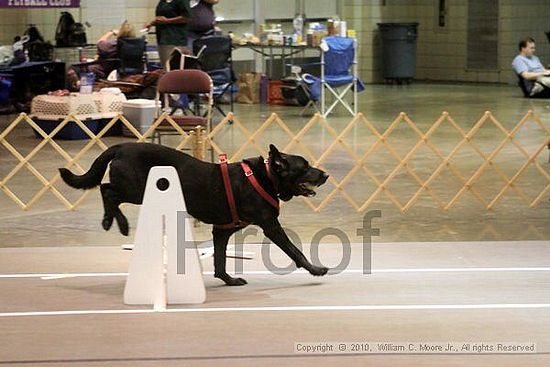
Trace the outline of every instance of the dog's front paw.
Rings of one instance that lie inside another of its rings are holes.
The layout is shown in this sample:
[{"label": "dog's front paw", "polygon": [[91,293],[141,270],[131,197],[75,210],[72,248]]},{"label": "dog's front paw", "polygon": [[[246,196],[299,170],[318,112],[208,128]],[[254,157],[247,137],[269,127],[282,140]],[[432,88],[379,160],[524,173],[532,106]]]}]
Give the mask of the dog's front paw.
[{"label": "dog's front paw", "polygon": [[246,285],[247,283],[247,281],[245,279],[241,278],[231,278],[231,279],[228,283],[226,280],[226,285],[233,286],[239,286]]},{"label": "dog's front paw", "polygon": [[326,275],[330,268],[318,266],[312,265],[311,265],[308,270],[310,273],[311,274],[315,276],[321,276]]},{"label": "dog's front paw", "polygon": [[247,283],[246,279],[240,278],[234,278],[227,274],[222,274],[224,275],[215,275],[215,277],[220,279],[224,281],[226,285],[231,286],[239,286],[246,285]]}]

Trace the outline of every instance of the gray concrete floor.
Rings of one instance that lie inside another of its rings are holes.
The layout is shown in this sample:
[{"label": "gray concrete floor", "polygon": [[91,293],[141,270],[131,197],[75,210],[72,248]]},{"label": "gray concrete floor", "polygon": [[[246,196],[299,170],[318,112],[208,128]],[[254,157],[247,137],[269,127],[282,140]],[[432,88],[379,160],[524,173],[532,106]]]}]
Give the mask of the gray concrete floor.
[{"label": "gray concrete floor", "polygon": [[[114,247],[16,248],[0,250],[0,265],[4,274],[0,279],[0,326],[3,331],[1,336],[0,365],[43,366],[139,366],[218,365],[227,366],[288,365],[295,366],[332,365],[339,362],[351,365],[414,366],[489,366],[546,365],[550,359],[550,312],[548,283],[550,270],[547,254],[550,249],[550,241],[513,242],[389,243],[372,246],[372,274],[362,274],[363,246],[351,245],[350,263],[344,273],[317,278],[301,273],[282,275],[254,273],[267,269],[259,245],[245,245],[245,250],[254,253],[254,259],[243,263],[244,277],[250,282],[246,287],[229,288],[212,278],[211,261],[203,261],[208,300],[202,305],[169,305],[169,313],[150,313],[151,306],[124,306],[121,300],[130,253]],[[537,354],[491,355],[467,354],[390,354],[307,355],[294,353],[294,344],[299,342],[478,343],[535,343]],[[321,262],[334,267],[343,256],[339,247],[328,244],[319,247]],[[282,251],[271,249],[270,260],[282,268],[289,263]],[[83,273],[80,277],[55,277],[56,273],[70,274]],[[58,315],[47,315],[52,311],[68,311],[73,313]],[[355,306],[364,308],[356,310],[341,308]],[[229,269],[234,269],[234,261],[229,261]],[[117,314],[122,310],[136,313]],[[307,244],[303,251],[311,253]],[[410,309],[394,309],[400,305]]]},{"label": "gray concrete floor", "polygon": [[[195,314],[189,313],[36,317],[0,317],[2,327],[0,365],[113,366],[240,365],[331,365],[341,358],[348,365],[411,365],[488,366],[545,365],[550,352],[548,308],[547,309],[421,310],[267,312]],[[446,212],[437,209],[427,194],[409,211],[403,214],[382,195],[369,209],[381,209],[383,218],[374,220],[374,227],[380,228],[380,236],[374,239],[373,268],[510,267],[548,267],[550,203],[545,199],[533,210],[510,194],[492,211],[487,211],[467,193],[456,207]],[[506,272],[442,273],[341,274],[319,279],[299,274],[284,276],[246,275],[251,284],[242,288],[225,288],[206,275],[208,300],[204,307],[407,304],[473,304],[548,303],[548,272]],[[0,274],[111,272],[126,272],[129,253],[121,251],[119,245],[133,242],[113,231],[105,232],[99,227],[102,211],[99,195],[95,190],[78,210],[69,212],[49,193],[31,210],[24,212],[0,193]],[[409,86],[369,86],[361,96],[360,110],[382,132],[400,112],[406,112],[424,132],[446,110],[463,129],[469,129],[488,110],[509,130],[531,109],[550,127],[550,100],[526,100],[517,88],[508,86],[436,84],[415,83]],[[120,277],[74,278],[44,281],[39,278],[0,278],[0,313],[13,312],[121,309],[124,279]],[[294,341],[338,341],[505,341],[536,342],[540,355],[437,356],[401,355],[302,356],[293,354]],[[283,207],[280,221],[306,244],[323,228],[334,227],[344,230],[352,243],[361,241],[355,232],[362,226],[363,214],[357,213],[344,200],[335,200],[319,213],[314,213],[298,198]],[[309,120],[298,116],[299,108],[236,105],[235,114],[251,131],[275,111],[296,132]],[[40,186],[28,172],[22,171],[7,185],[28,201]],[[50,148],[45,148],[41,156],[30,161],[50,178],[64,161]],[[342,150],[337,150],[323,165],[339,181],[353,164]],[[29,127],[20,127],[7,138],[24,155],[38,143]],[[549,184],[532,168],[518,185],[532,198]],[[404,203],[419,186],[401,172],[390,188]],[[546,138],[540,129],[530,124],[517,137],[530,153]],[[316,128],[303,140],[317,156],[332,142],[329,134]],[[516,150],[507,148],[497,162],[510,177],[524,162]],[[401,126],[390,139],[401,155],[407,152],[415,142],[413,133]],[[383,151],[368,162],[382,180],[397,163]],[[484,152],[490,152],[505,136],[490,127],[475,139]],[[489,198],[504,185],[494,173],[482,176],[475,187]],[[482,162],[472,149],[462,151],[456,165],[465,176]],[[372,140],[364,128],[357,128],[344,140],[360,153]],[[433,156],[422,150],[414,164],[415,171],[425,180],[434,168]],[[454,131],[442,129],[433,142],[446,153],[459,141]],[[358,202],[374,187],[365,177],[346,188]],[[263,147],[272,142],[284,147],[289,138],[273,128],[258,141]],[[243,139],[229,127],[220,141],[225,150],[233,151]],[[0,178],[12,169],[17,162],[0,145]],[[351,119],[341,111],[328,122],[340,131]],[[433,188],[447,201],[446,188],[457,188],[444,176]],[[339,260],[339,246],[326,247],[325,263]],[[81,141],[67,141],[59,143],[73,155],[85,144]],[[128,206],[123,209],[134,227],[140,207]],[[210,238],[208,225],[196,227],[196,238],[203,240]],[[547,150],[537,159],[543,169],[550,173]],[[322,200],[333,188],[329,183],[319,190],[315,202]],[[73,201],[79,194],[58,183],[57,187]],[[86,168],[99,150],[95,147],[81,163]],[[359,269],[361,256],[353,254],[350,268]],[[246,264],[245,270],[263,269],[257,260]],[[1,116],[0,131],[14,117]],[[249,237],[249,242],[261,242],[261,235]],[[125,139],[108,137],[108,145]],[[204,261],[205,271],[210,271],[211,261]],[[323,242],[337,242],[334,238],[326,237]],[[455,241],[479,241],[459,244]]]}]

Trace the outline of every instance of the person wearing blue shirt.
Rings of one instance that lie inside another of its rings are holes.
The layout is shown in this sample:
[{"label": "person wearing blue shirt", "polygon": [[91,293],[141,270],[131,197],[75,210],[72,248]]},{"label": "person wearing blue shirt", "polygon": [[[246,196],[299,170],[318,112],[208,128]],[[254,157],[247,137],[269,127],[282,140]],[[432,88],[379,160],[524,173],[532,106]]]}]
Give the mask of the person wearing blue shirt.
[{"label": "person wearing blue shirt", "polygon": [[537,96],[547,88],[550,88],[550,71],[543,66],[538,57],[534,55],[536,49],[534,38],[527,37],[519,42],[519,49],[520,53],[515,57],[512,63],[512,66],[517,75],[521,76],[523,78],[525,86],[531,97]]}]

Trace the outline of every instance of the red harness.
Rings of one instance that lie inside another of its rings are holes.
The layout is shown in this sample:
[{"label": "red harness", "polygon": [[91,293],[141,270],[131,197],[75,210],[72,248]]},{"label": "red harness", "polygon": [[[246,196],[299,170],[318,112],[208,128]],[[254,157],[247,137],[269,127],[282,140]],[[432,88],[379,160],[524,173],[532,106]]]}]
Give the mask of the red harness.
[{"label": "red harness", "polygon": [[[227,199],[230,210],[232,221],[231,223],[220,225],[214,225],[214,227],[221,229],[243,228],[251,224],[240,220],[237,211],[228,171],[227,156],[226,154],[220,154],[219,158],[220,162],[220,167]],[[278,199],[274,198],[268,193],[265,190],[259,183],[254,176],[253,172],[247,163],[241,162],[241,166],[247,178],[257,193],[266,201],[278,211],[279,211],[279,203]],[[274,183],[267,158],[264,162],[268,178]]]}]

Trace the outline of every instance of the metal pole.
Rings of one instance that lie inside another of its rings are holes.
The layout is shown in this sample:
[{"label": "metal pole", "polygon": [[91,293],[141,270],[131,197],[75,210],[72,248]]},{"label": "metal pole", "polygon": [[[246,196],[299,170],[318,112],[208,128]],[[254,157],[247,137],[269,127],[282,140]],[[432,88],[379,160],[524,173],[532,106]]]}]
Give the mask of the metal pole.
[{"label": "metal pole", "polygon": [[354,49],[353,71],[354,77],[353,81],[354,85],[353,84],[354,91],[353,89],[354,109],[354,116],[358,115],[357,114],[358,106],[358,88],[357,90],[358,84],[357,80],[358,76],[358,72],[357,55],[357,40],[355,39],[353,43]]},{"label": "metal pole", "polygon": [[[260,31],[260,24],[265,23],[265,15],[261,5],[261,0],[254,0],[254,33],[259,35]],[[259,55],[258,53],[254,53],[255,65],[255,70],[259,70],[263,71],[264,57],[263,55]]]},{"label": "metal pole", "polygon": [[339,18],[343,20],[343,1],[341,0],[336,0],[336,8],[337,14],[339,17]]},{"label": "metal pole", "polygon": [[325,117],[325,88],[325,53],[321,48],[321,114]]}]

